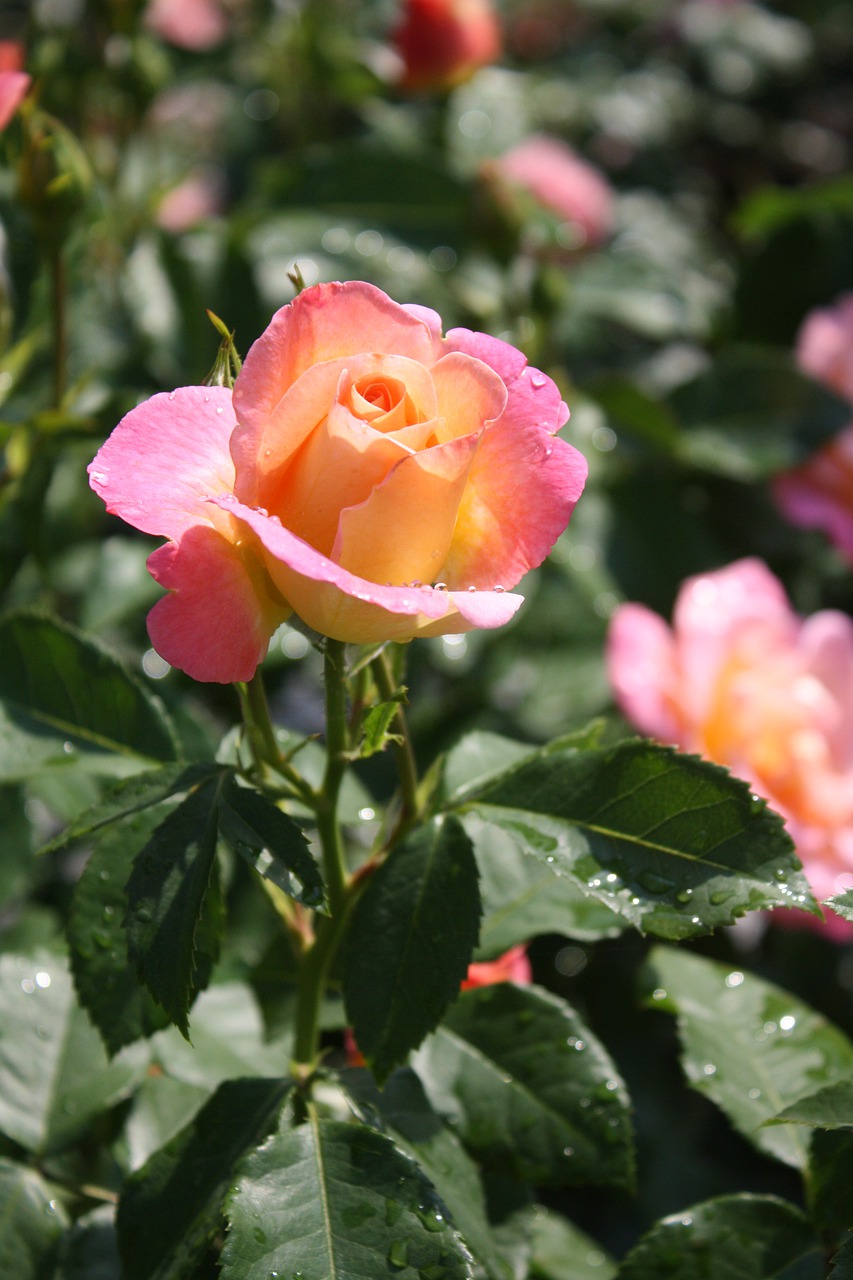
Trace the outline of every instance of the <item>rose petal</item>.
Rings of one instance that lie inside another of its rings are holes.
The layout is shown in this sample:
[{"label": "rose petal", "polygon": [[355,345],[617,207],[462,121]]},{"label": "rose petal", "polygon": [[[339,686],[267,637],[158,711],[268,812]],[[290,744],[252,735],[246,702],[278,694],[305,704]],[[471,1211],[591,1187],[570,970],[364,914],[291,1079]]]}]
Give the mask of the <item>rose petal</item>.
[{"label": "rose petal", "polygon": [[673,702],[669,695],[676,661],[675,644],[669,627],[661,617],[644,606],[626,603],[618,608],[611,621],[607,639],[606,658],[608,674],[618,704],[624,715],[642,732],[665,742],[676,743],[684,747],[694,745],[685,741],[684,727],[673,713]]},{"label": "rose petal", "polygon": [[473,585],[513,587],[528,570],[542,563],[563,530],[583,489],[587,473],[586,461],[572,446],[539,428],[505,421],[505,417],[485,432],[461,502],[451,549],[442,572],[450,587]]},{"label": "rose petal", "polygon": [[[342,376],[347,373],[350,383],[361,378],[386,373],[403,381],[423,420],[433,420],[437,412],[437,400],[429,370],[417,361],[393,355],[362,353],[320,363],[305,371],[289,389],[256,429],[245,430],[243,417],[232,438],[231,449],[237,470],[237,496],[248,505],[262,505],[272,510],[278,507],[280,490],[288,467],[303,444],[327,415],[338,397]],[[238,398],[239,377],[234,389],[235,405],[241,403]]]},{"label": "rose petal", "polygon": [[526,357],[515,348],[499,339],[464,329],[458,328],[448,332],[443,345],[445,351],[461,351],[482,361],[497,372],[507,387],[507,403],[504,416],[518,426],[535,425],[554,433],[569,419],[569,412],[555,383],[544,373],[527,365]]},{"label": "rose petal", "polygon": [[503,382],[488,365],[461,353],[451,353],[439,360],[431,370],[438,403],[438,415],[445,419],[437,436],[442,442],[479,432],[485,424],[490,424],[499,419],[507,404],[507,392]]},{"label": "rose petal", "polygon": [[165,660],[198,681],[227,683],[250,680],[266,654],[270,636],[290,612],[276,594],[257,557],[248,561],[236,546],[208,525],[196,524],[185,532],[179,542],[169,542],[149,556],[148,567],[153,577],[171,592],[154,606],[148,617],[148,630],[153,646]]},{"label": "rose petal", "polygon": [[0,71],[0,130],[4,129],[8,124],[29,90],[31,79],[30,75],[22,71],[15,70]]},{"label": "rose petal", "polygon": [[339,403],[334,403],[325,421],[316,428],[285,475],[281,490],[269,505],[290,531],[326,555],[331,555],[342,511],[363,502],[377,485],[381,483],[397,463],[413,455],[393,437],[384,435],[354,416],[348,408]]},{"label": "rose petal", "polygon": [[363,282],[324,283],[305,290],[274,315],[267,329],[251,347],[234,387],[234,403],[240,427],[234,441],[235,457],[239,467],[252,464],[262,448],[260,442],[282,397],[305,371],[321,362],[374,353],[406,357],[428,366],[433,363],[432,338],[426,325],[375,287]]},{"label": "rose petal", "polygon": [[234,470],[229,451],[229,439],[236,423],[229,389],[218,387],[184,387],[169,394],[159,393],[129,412],[117,426],[89,466],[90,485],[104,500],[109,511],[145,533],[177,538],[199,520],[209,524],[213,516],[207,498],[233,490]]},{"label": "rose petal", "polygon": [[333,554],[336,561],[352,572],[371,581],[396,583],[439,580],[451,544],[459,506],[478,445],[478,436],[474,435],[414,454],[400,462],[362,504],[343,511]]},{"label": "rose petal", "polygon": [[475,628],[503,626],[519,607],[523,598],[505,593],[454,593],[422,588],[387,587],[365,580],[343,569],[293,534],[275,520],[226,496],[210,500],[256,534],[267,553],[264,559],[271,578],[292,609],[310,627],[333,638],[356,643],[370,643],[385,639],[408,640],[417,635],[443,635]]}]

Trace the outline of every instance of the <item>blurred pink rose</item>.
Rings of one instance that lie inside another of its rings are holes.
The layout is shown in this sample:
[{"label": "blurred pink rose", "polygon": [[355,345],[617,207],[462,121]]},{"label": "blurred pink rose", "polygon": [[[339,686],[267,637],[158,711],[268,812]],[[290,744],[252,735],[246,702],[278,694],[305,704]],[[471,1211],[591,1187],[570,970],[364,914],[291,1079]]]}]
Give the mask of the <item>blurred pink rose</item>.
[{"label": "blurred pink rose", "polygon": [[[841,612],[821,611],[804,620],[792,611],[782,586],[761,561],[746,558],[720,570],[686,580],[677,597],[671,629],[659,615],[636,603],[619,607],[611,623],[607,652],[609,674],[620,709],[641,732],[724,765],[758,791],[785,819],[815,893],[821,898],[853,886],[853,622]],[[838,918],[831,916],[831,927],[841,933]]]},{"label": "blurred pink rose", "polygon": [[181,182],[166,193],[159,202],[155,215],[157,224],[165,230],[174,233],[182,232],[217,214],[222,209],[224,189],[224,183],[221,171],[210,166],[199,166]]},{"label": "blurred pink rose", "polygon": [[496,61],[501,56],[502,40],[500,24],[490,0],[404,0],[402,22],[392,34],[391,40],[402,60],[403,69],[399,84],[404,91],[445,90],[465,81],[480,67]]},{"label": "blurred pink rose", "polygon": [[223,40],[228,30],[228,18],[220,0],[150,0],[145,13],[145,24],[164,40],[179,47],[195,51],[203,51],[213,47]]},{"label": "blurred pink rose", "polygon": [[509,981],[522,985],[528,985],[532,980],[532,971],[525,944],[519,944],[491,961],[481,962],[472,962],[469,966],[467,976],[461,985],[463,990]]},{"label": "blurred pink rose", "polygon": [[577,244],[594,246],[602,242],[612,231],[614,216],[613,191],[603,175],[579,156],[562,140],[542,135],[532,135],[494,161],[488,162],[484,169],[485,178],[494,183],[527,193],[543,206],[578,229]]},{"label": "blurred pink rose", "polygon": [[[774,496],[785,516],[794,523],[809,528],[820,528],[847,558],[853,562],[853,427],[852,423],[803,464],[777,477],[773,483]],[[797,359],[802,370],[853,403],[853,293],[839,298],[834,306],[812,310],[806,318],[797,338]]]},{"label": "blurred pink rose", "polygon": [[200,681],[248,681],[264,656],[272,631],[293,612],[321,634],[356,643],[439,635],[504,625],[523,600],[509,591],[527,570],[541,563],[564,528],[584,484],[587,466],[577,450],[553,435],[569,416],[556,385],[506,342],[459,328],[442,337],[440,318],[425,308],[400,306],[371,284],[353,282],[313,286],[279,311],[249,352],[234,388],[187,387],[151,398],[125,416],[89,466],[91,484],[115,514],[145,532],[170,539],[149,558],[149,570],[170,593],[149,614],[149,634],[160,656]]},{"label": "blurred pink rose", "polygon": [[5,129],[17,110],[27,93],[31,83],[31,77],[25,72],[14,70],[0,70],[0,130]]}]

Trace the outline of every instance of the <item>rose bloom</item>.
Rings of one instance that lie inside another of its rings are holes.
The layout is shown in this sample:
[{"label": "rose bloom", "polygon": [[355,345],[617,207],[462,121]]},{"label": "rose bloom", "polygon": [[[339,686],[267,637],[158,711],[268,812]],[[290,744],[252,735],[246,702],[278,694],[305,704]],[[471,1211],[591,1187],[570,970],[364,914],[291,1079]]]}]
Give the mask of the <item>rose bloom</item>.
[{"label": "rose bloom", "polygon": [[165,193],[157,205],[155,219],[160,228],[172,233],[183,232],[218,214],[222,210],[224,195],[224,176],[219,168],[212,166],[196,166],[182,181]]},{"label": "rose bloom", "polygon": [[14,115],[27,93],[31,83],[31,78],[27,73],[17,70],[0,70],[0,130],[5,129]]},{"label": "rose bloom", "polygon": [[[853,424],[849,425],[803,464],[777,477],[773,483],[774,498],[791,523],[824,531],[846,558],[853,562]],[[813,310],[806,318],[798,335],[796,349],[798,364],[803,371],[853,403],[853,293],[839,298],[833,306]]]},{"label": "rose bloom", "polygon": [[802,620],[791,609],[781,584],[760,560],[746,558],[720,570],[688,579],[678,594],[671,628],[655,613],[635,603],[619,607],[611,623],[607,652],[609,674],[620,709],[641,732],[724,765],[758,791],[785,819],[815,893],[821,898],[853,886],[853,624],[845,614],[827,609]]},{"label": "rose bloom", "polygon": [[402,21],[390,39],[402,60],[403,68],[399,84],[404,91],[445,90],[464,82],[480,67],[494,62],[500,57],[502,45],[501,29],[490,0],[404,0]]},{"label": "rose bloom", "polygon": [[234,388],[193,386],[153,396],[126,415],[89,466],[90,482],[111,511],[142,531],[170,539],[149,558],[149,571],[170,593],[156,604],[147,621],[153,645],[164,659],[200,681],[248,681],[263,658],[272,632],[293,612],[314,630],[341,641],[364,643],[440,635],[503,625],[514,615],[523,598],[506,590],[542,561],[564,528],[585,481],[586,464],[575,449],[553,435],[569,416],[556,385],[506,342],[459,328],[442,337],[439,317],[425,308],[400,306],[368,283],[314,285],[280,310],[249,352]]},{"label": "rose bloom", "polygon": [[501,187],[529,194],[540,204],[580,230],[579,242],[592,247],[600,243],[612,232],[614,218],[613,193],[608,182],[600,172],[581,158],[565,143],[558,139],[541,135],[532,135],[495,160],[484,165],[484,176],[501,191]]},{"label": "rose bloom", "polygon": [[147,27],[163,39],[176,46],[194,51],[204,51],[220,43],[226,36],[228,29],[228,20],[220,0],[149,0],[144,19]]}]

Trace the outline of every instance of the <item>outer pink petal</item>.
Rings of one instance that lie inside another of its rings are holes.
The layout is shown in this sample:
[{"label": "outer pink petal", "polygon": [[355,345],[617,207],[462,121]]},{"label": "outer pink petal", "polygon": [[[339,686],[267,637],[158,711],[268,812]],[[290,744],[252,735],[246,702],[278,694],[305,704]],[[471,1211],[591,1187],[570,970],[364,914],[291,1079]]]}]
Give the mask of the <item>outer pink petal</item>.
[{"label": "outer pink petal", "polygon": [[772,485],[774,497],[782,512],[792,523],[822,530],[847,558],[853,561],[853,426],[848,426],[830,443],[821,449],[802,465],[775,478]]},{"label": "outer pink petal", "polygon": [[265,550],[265,565],[288,604],[310,627],[333,638],[356,643],[368,643],[385,639],[408,640],[419,634],[439,635],[479,627],[497,627],[508,621],[519,608],[522,598],[504,593],[458,593],[412,588],[388,587],[365,580],[343,569],[283,527],[277,520],[225,497],[212,501],[253,532]]},{"label": "outer pink petal", "polygon": [[89,466],[90,485],[105,502],[109,511],[145,533],[177,538],[197,521],[211,522],[211,510],[206,499],[233,490],[234,470],[229,451],[229,439],[235,423],[230,390],[217,387],[186,387],[169,394],[159,393],[133,410],[121,420]]},{"label": "outer pink petal", "polygon": [[661,617],[644,606],[626,603],[618,609],[611,620],[607,641],[606,656],[608,674],[618,705],[627,718],[643,733],[685,747],[691,746],[671,709],[671,701],[668,695],[673,683],[675,671],[675,643],[669,627]]},{"label": "outer pink petal", "polygon": [[501,340],[461,328],[449,331],[443,343],[444,350],[464,352],[481,360],[497,372],[507,387],[508,397],[504,418],[520,425],[535,425],[554,433],[569,419],[569,412],[555,383],[547,375],[527,365],[526,357],[515,348]]},{"label": "outer pink petal", "polygon": [[285,393],[306,370],[321,362],[367,353],[384,353],[407,357],[428,365],[434,360],[431,334],[423,321],[394,302],[378,288],[362,282],[324,283],[305,290],[273,316],[271,323],[249,351],[234,388],[234,403],[240,427],[233,444],[238,467],[253,465],[267,422]]},{"label": "outer pink petal", "polygon": [[461,503],[450,554],[442,572],[450,587],[473,585],[513,587],[527,571],[543,561],[566,526],[586,479],[587,463],[573,447],[539,427],[504,418],[485,432]]},{"label": "outer pink petal", "polygon": [[169,542],[149,556],[148,567],[154,578],[171,592],[154,606],[148,617],[148,630],[154,648],[168,662],[199,681],[227,683],[250,680],[266,653],[271,634],[290,612],[274,594],[259,561],[249,565],[237,548],[209,525],[196,524],[185,532],[179,542]]},{"label": "outer pink petal", "polygon": [[6,127],[26,95],[31,83],[31,78],[26,72],[11,70],[0,72],[0,131]]}]

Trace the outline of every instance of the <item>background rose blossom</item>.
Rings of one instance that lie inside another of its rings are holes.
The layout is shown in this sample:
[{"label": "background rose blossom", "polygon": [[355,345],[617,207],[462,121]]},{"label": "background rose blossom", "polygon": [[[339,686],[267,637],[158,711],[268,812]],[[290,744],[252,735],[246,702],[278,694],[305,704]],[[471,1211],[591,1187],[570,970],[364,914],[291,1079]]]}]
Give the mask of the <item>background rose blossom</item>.
[{"label": "background rose blossom", "polygon": [[281,310],[251,349],[232,392],[222,387],[187,387],[151,398],[126,415],[90,466],[90,482],[112,511],[139,529],[171,539],[148,559],[152,575],[170,592],[149,615],[149,633],[160,656],[198,679],[226,682],[251,678],[276,627],[293,611],[314,629],[336,639],[363,643],[500,626],[515,614],[523,598],[506,590],[543,560],[567,522],[586,477],[586,463],[572,447],[552,435],[569,417],[556,385],[505,342],[459,328],[442,337],[439,317],[424,308],[402,308],[370,284],[316,285]]},{"label": "background rose blossom", "polygon": [[228,19],[220,0],[150,0],[145,16],[146,25],[160,37],[177,46],[196,51],[203,51],[213,47],[223,40],[228,30]]},{"label": "background rose blossom", "polygon": [[5,129],[17,110],[27,93],[31,83],[31,78],[26,72],[15,70],[0,70],[0,130]]},{"label": "background rose blossom", "polygon": [[466,80],[480,67],[492,63],[500,57],[502,44],[500,24],[490,0],[405,0],[402,21],[392,35],[392,42],[404,64],[399,86],[406,91],[437,90],[448,89]]},{"label": "background rose blossom", "polygon": [[542,205],[580,229],[579,243],[593,246],[601,243],[612,231],[614,217],[613,192],[605,177],[560,139],[541,135],[534,135],[524,140],[497,159],[484,166],[485,177],[499,186],[526,192]]},{"label": "background rose blossom", "polygon": [[620,709],[641,732],[710,758],[745,779],[784,816],[816,895],[823,898],[850,886],[853,870],[853,623],[846,615],[826,609],[802,621],[791,609],[782,586],[762,562],[746,558],[723,569],[686,580],[677,596],[671,629],[657,614],[638,604],[626,604],[616,612],[609,632],[607,658],[610,677]]},{"label": "background rose blossom", "polygon": [[[804,527],[821,529],[848,559],[853,561],[853,422],[804,464],[776,478],[773,487],[774,496],[787,519]],[[798,335],[796,351],[799,365],[807,373],[853,403],[853,294],[845,294],[831,307],[815,309],[806,317]]]}]

